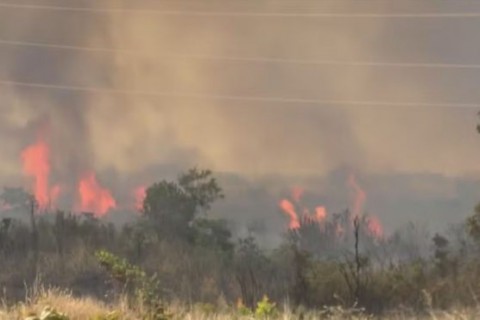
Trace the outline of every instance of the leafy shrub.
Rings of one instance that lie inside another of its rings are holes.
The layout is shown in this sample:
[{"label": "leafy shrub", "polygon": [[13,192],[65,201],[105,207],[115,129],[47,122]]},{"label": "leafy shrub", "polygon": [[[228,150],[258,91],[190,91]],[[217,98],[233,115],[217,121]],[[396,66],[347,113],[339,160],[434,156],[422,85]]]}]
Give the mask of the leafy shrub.
[{"label": "leafy shrub", "polygon": [[146,276],[142,270],[136,266],[129,264],[126,260],[116,256],[113,254],[104,250],[100,250],[96,252],[96,257],[100,264],[104,267],[111,277],[119,282],[124,285],[135,282],[142,279]]},{"label": "leafy shrub", "polygon": [[130,264],[126,260],[106,251],[102,250],[96,252],[97,259],[113,279],[117,280],[126,289],[132,289],[131,291],[127,290],[127,294],[133,291],[133,295],[136,301],[134,302],[140,302],[145,308],[143,319],[146,320],[163,320],[170,319],[171,315],[167,313],[161,301],[159,291],[159,283],[156,275],[149,276],[137,266]]},{"label": "leafy shrub", "polygon": [[258,302],[257,305],[255,312],[255,315],[260,318],[267,318],[275,316],[277,313],[276,305],[275,303],[270,301],[267,295],[264,295],[261,301]]}]

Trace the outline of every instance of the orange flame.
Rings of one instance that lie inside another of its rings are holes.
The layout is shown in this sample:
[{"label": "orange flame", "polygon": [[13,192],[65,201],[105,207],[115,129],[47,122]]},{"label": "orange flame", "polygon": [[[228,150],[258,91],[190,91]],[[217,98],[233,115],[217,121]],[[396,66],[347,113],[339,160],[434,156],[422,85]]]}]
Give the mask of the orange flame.
[{"label": "orange flame", "polygon": [[116,207],[116,202],[108,189],[105,189],[100,186],[97,181],[94,173],[90,172],[81,179],[79,183],[78,190],[80,198],[80,210],[84,212],[90,212],[94,213],[98,215],[103,215],[111,209]]},{"label": "orange flame", "polygon": [[280,206],[284,213],[288,215],[290,219],[289,228],[293,230],[301,228],[300,227],[300,222],[298,216],[296,212],[293,204],[288,200],[285,199],[280,202]]},{"label": "orange flame", "polygon": [[134,190],[135,200],[135,206],[136,210],[141,211],[143,208],[143,204],[146,197],[146,187],[142,186],[139,187]]},{"label": "orange flame", "polygon": [[378,239],[383,237],[384,234],[383,227],[380,221],[377,217],[373,216],[370,216],[368,220],[367,227],[371,235]]},{"label": "orange flame", "polygon": [[353,217],[356,217],[360,215],[363,209],[364,205],[366,201],[366,195],[365,191],[361,188],[357,182],[356,178],[353,174],[349,176],[349,178],[347,184],[351,189],[353,193],[353,206],[352,211],[353,209]]},{"label": "orange flame", "polygon": [[59,186],[54,186],[51,190],[49,186],[50,162],[50,149],[47,143],[40,139],[34,144],[29,146],[21,153],[21,157],[23,165],[23,172],[34,180],[33,192],[38,205],[41,210],[46,210],[56,201],[61,191]]},{"label": "orange flame", "polygon": [[[302,222],[303,223],[319,223],[326,219],[327,213],[326,208],[322,206],[315,207],[315,213],[311,214],[309,209],[301,205],[300,201],[303,196],[304,192],[303,188],[297,186],[297,187],[292,188],[291,197],[293,202],[286,199],[281,200],[280,207],[286,215],[290,216],[289,229],[299,229]],[[296,210],[296,205],[299,210],[301,209],[302,214],[301,219]]]},{"label": "orange flame", "polygon": [[321,222],[325,220],[327,216],[327,213],[326,208],[322,206],[317,206],[315,210],[315,219],[317,222]]},{"label": "orange flame", "polygon": [[[361,215],[365,205],[367,198],[366,192],[363,190],[357,182],[356,177],[352,174],[349,178],[347,184],[351,189],[353,193],[353,208],[352,214],[353,212],[352,218],[357,217]],[[370,234],[374,237],[378,239],[383,237],[384,232],[383,231],[383,227],[380,221],[377,217],[372,216],[368,217],[367,228]]]}]

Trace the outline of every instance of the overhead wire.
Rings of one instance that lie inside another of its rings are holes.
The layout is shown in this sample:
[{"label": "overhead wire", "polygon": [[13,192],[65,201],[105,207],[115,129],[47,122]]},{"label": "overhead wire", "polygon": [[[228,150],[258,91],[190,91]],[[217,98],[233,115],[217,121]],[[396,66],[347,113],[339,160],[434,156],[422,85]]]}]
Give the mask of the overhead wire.
[{"label": "overhead wire", "polygon": [[364,106],[384,106],[407,107],[421,107],[444,108],[462,108],[475,109],[479,108],[480,104],[470,103],[439,103],[417,102],[370,101],[358,100],[335,100],[315,99],[297,98],[279,97],[257,96],[233,95],[222,95],[216,94],[194,93],[168,92],[156,91],[128,90],[87,86],[76,86],[57,84],[50,84],[29,82],[6,80],[1,79],[0,85],[41,89],[77,92],[88,92],[94,94],[130,95],[141,96],[163,97],[178,98],[187,98],[207,100],[241,101],[248,102],[261,102],[291,104],[322,105]]},{"label": "overhead wire", "polygon": [[143,51],[114,48],[100,47],[77,46],[69,45],[35,42],[11,40],[0,39],[0,45],[20,46],[75,51],[100,52],[114,54],[120,54],[144,57],[151,57],[174,60],[178,59],[207,60],[231,62],[260,63],[283,64],[318,65],[334,65],[380,67],[426,68],[453,69],[480,69],[480,64],[435,63],[409,62],[368,61],[336,60],[326,60],[308,59],[288,58],[252,56],[252,57],[211,55],[185,54],[176,54],[170,53],[160,54],[156,53],[154,54]]},{"label": "overhead wire", "polygon": [[[417,107],[478,108],[480,104],[468,103],[438,103],[416,102],[371,101],[353,100],[331,100],[296,98],[276,97],[224,95],[196,93],[158,92],[135,90],[122,90],[114,88],[105,88],[93,86],[77,86],[28,82],[0,79],[0,85],[51,90],[59,90],[64,91],[132,95],[220,100],[254,102],[264,102],[298,104],[321,104],[353,106],[390,106]],[[473,12],[465,13],[400,13],[390,14],[368,13],[293,13],[271,12],[226,12],[204,11],[184,11],[110,8],[89,8],[25,4],[0,3],[0,8],[58,11],[102,13],[131,13],[173,15],[218,16],[284,17],[329,18],[439,18],[480,17],[480,13]],[[389,67],[478,69],[480,69],[480,65],[474,64],[420,63],[407,63],[363,61],[311,60],[259,57],[241,57],[194,55],[180,55],[168,55],[172,58],[234,61],[272,63],[309,64],[320,64]],[[132,50],[109,48],[87,47],[11,40],[0,40],[2,44],[69,50],[95,51],[100,52],[121,53],[133,55],[145,55],[141,52]]]}]

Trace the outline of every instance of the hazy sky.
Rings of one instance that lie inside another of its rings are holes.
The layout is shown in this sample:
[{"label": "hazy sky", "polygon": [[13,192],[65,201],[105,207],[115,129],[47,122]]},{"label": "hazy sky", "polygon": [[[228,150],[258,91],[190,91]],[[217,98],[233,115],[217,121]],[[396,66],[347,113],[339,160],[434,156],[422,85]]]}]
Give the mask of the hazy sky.
[{"label": "hazy sky", "polygon": [[[194,11],[198,12],[373,13],[378,14],[480,12],[480,3],[473,1],[372,1],[368,0],[334,1],[293,0],[263,1],[244,0],[164,1],[76,0],[48,1],[10,1],[10,3],[93,8],[125,8],[120,12],[78,12],[0,7],[0,40],[22,41],[96,48],[119,48],[117,52],[88,51],[0,44],[0,78],[4,80],[162,93],[324,100],[383,101],[385,105],[337,105],[326,103],[309,104],[111,94],[44,90],[1,85],[0,116],[0,176],[6,185],[22,182],[19,154],[26,145],[33,142],[38,130],[46,130],[54,153],[54,177],[66,183],[73,183],[81,170],[94,169],[107,181],[129,183],[163,176],[195,163],[227,174],[233,182],[226,182],[234,196],[223,205],[246,218],[265,219],[276,216],[276,199],[293,184],[307,185],[319,201],[330,203],[337,209],[348,204],[343,180],[348,171],[356,173],[369,195],[368,206],[389,225],[419,219],[450,222],[464,217],[480,197],[480,136],[475,133],[477,108],[409,106],[391,105],[400,102],[431,104],[474,104],[480,101],[480,68],[371,66],[223,60],[219,57],[304,60],[436,64],[480,64],[480,44],[476,40],[480,18],[318,17],[297,17],[209,15],[163,15],[153,10]],[[264,190],[265,197],[259,199],[256,187]],[[138,51],[130,55],[122,50]]]}]

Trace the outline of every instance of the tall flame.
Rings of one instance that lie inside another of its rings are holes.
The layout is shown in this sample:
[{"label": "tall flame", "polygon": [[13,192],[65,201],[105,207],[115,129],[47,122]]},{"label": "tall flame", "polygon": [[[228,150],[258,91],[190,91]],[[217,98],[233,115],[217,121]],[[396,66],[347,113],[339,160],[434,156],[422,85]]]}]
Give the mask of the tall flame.
[{"label": "tall flame", "polygon": [[290,219],[289,228],[293,230],[299,229],[300,227],[300,222],[298,216],[296,212],[293,204],[288,200],[285,199],[280,202],[280,206],[283,211],[288,215]]},{"label": "tall flame", "polygon": [[47,143],[43,139],[39,139],[36,143],[29,146],[21,152],[21,156],[24,174],[32,178],[34,182],[33,189],[34,195],[40,209],[45,210],[49,208],[57,199],[60,193],[60,187],[57,185],[50,189],[49,183],[50,167],[50,149]]},{"label": "tall flame", "polygon": [[116,202],[109,190],[102,187],[98,183],[95,175],[93,172],[89,172],[81,179],[78,186],[78,190],[80,198],[80,210],[84,212],[91,212],[97,215],[102,215],[106,214],[109,210],[116,207]]}]

